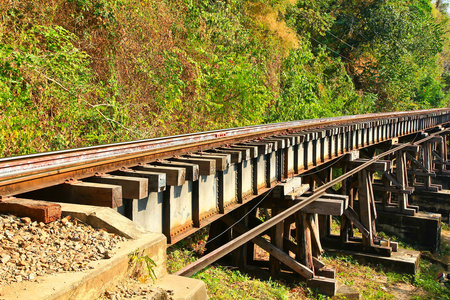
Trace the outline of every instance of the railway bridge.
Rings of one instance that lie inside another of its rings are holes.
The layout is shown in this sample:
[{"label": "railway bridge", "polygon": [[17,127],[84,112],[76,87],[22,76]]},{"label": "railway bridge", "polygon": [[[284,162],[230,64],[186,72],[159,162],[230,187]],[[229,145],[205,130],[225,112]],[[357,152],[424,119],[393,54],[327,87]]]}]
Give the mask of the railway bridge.
[{"label": "railway bridge", "polygon": [[[393,231],[433,251],[439,250],[441,217],[448,220],[450,210],[448,137],[450,130],[450,108],[337,117],[253,126],[52,152],[0,159],[0,212],[29,214],[44,221],[52,221],[53,201],[111,208],[151,232],[163,234],[170,246],[206,226],[210,226],[208,253],[175,274],[181,276],[189,276],[230,253],[234,264],[241,266],[254,264],[265,265],[275,277],[284,267],[295,272],[311,286],[331,295],[336,294],[335,272],[324,265],[320,258],[326,248],[357,252],[380,257],[393,257],[399,250],[397,244],[379,237],[376,230]],[[255,261],[254,244],[270,253],[270,261],[264,263]],[[341,220],[339,232],[331,232],[332,218]],[[257,216],[265,213],[265,222]],[[268,234],[270,241],[261,237]]]}]

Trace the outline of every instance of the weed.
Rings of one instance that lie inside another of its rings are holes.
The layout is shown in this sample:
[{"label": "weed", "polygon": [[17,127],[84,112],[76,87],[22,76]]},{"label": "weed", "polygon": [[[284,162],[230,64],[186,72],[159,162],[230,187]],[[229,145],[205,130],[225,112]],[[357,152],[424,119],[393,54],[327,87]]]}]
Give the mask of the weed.
[{"label": "weed", "polygon": [[[142,282],[146,282],[148,278],[151,278],[153,282],[157,279],[155,274],[154,267],[156,267],[156,263],[147,255],[145,255],[145,249],[141,253],[138,248],[135,251],[129,254],[130,261],[129,262],[129,271],[131,268],[132,276],[138,279]],[[144,274],[143,269],[144,265],[147,272],[147,274]]]}]

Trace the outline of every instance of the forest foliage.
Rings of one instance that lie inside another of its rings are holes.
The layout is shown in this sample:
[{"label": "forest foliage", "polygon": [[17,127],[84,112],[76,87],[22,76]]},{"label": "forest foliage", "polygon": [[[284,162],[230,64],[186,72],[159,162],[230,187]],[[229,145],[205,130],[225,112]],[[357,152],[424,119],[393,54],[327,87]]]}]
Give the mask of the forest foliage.
[{"label": "forest foliage", "polygon": [[263,123],[383,111],[406,110],[447,106],[449,102],[450,70],[449,19],[441,0],[438,7],[428,0],[253,0],[249,1],[235,0],[13,0],[0,2],[0,152],[2,157],[69,148]]}]

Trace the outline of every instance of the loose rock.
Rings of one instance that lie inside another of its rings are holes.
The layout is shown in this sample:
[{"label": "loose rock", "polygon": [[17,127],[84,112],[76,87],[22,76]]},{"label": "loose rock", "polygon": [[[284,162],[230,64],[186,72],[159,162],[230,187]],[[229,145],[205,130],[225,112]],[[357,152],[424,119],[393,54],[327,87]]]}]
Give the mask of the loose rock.
[{"label": "loose rock", "polygon": [[48,224],[33,222],[28,217],[18,218],[14,216],[0,214],[0,228],[4,229],[0,233],[0,286],[15,282],[36,280],[36,275],[40,276],[57,272],[80,271],[93,268],[89,262],[105,258],[112,258],[113,250],[119,242],[123,242],[125,238],[109,233],[104,230],[96,230],[80,221],[69,217]]}]

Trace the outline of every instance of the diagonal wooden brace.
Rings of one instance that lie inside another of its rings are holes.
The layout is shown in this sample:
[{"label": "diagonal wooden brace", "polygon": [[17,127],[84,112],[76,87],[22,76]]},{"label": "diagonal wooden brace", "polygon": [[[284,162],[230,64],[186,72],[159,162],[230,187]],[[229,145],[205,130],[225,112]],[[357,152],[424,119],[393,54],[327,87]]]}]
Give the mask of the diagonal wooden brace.
[{"label": "diagonal wooden brace", "polygon": [[[257,236],[250,240],[272,255],[277,259],[299,274],[303,277],[308,279],[313,277],[313,271],[301,264],[284,252],[260,236]],[[229,215],[225,215],[222,219],[228,226],[231,226],[241,234],[247,232],[249,229],[245,226],[239,223],[236,224],[236,220]]]}]

